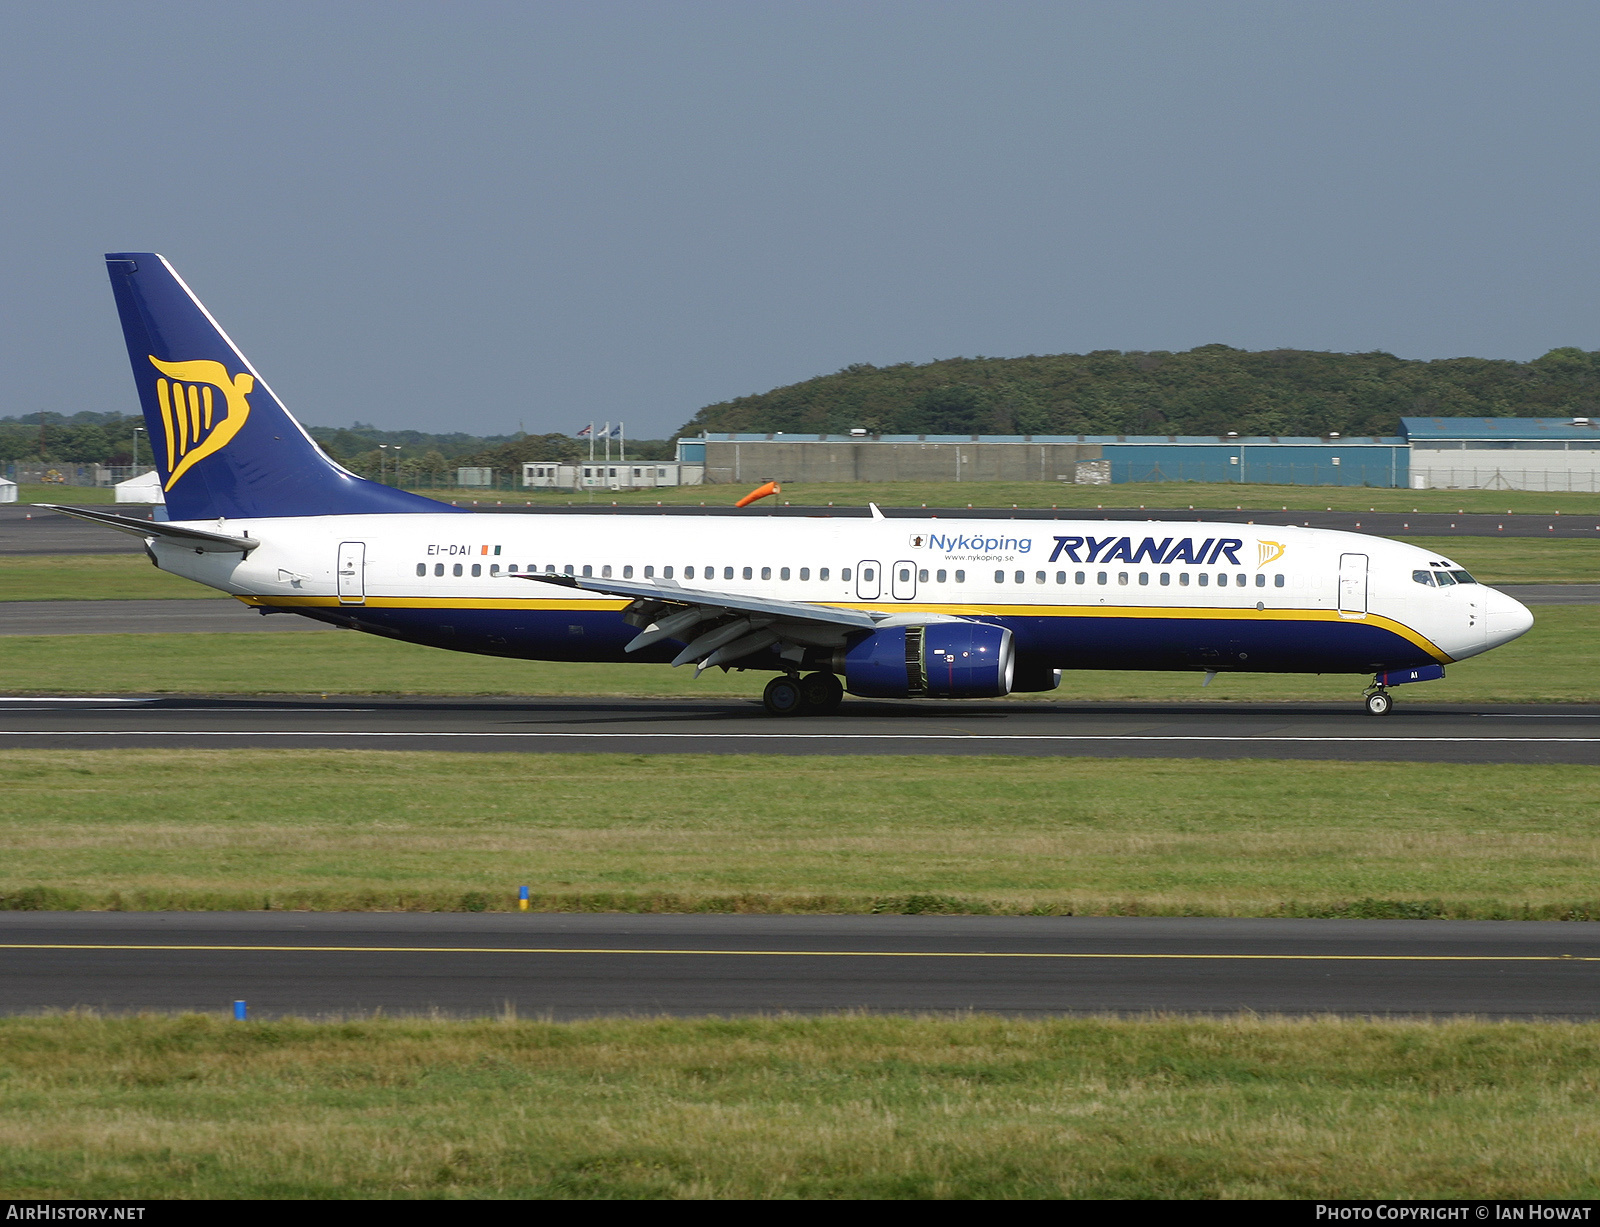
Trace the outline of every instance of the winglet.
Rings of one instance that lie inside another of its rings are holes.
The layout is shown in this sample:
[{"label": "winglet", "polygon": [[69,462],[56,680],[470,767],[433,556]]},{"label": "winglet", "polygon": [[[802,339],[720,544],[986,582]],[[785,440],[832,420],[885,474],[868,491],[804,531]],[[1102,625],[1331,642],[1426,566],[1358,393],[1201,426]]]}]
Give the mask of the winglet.
[{"label": "winglet", "polygon": [[876,503],[869,502],[868,506],[873,519],[880,520],[886,519],[883,513]]}]

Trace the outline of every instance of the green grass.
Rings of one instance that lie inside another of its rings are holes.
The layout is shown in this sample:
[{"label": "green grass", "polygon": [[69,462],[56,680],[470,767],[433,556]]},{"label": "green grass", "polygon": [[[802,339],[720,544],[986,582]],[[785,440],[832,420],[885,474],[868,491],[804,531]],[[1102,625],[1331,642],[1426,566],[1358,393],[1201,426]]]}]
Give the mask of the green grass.
[{"label": "green grass", "polygon": [[1014,758],[539,755],[236,749],[0,752],[1,907],[16,909],[122,909],[511,910],[518,885],[528,885],[541,911],[945,912],[1146,915],[1599,918],[1600,767],[1550,765],[1054,759]]},{"label": "green grass", "polygon": [[[112,504],[115,500],[115,490],[110,487],[86,487],[36,483],[24,483],[19,485],[17,502],[28,504],[42,503],[61,504],[70,506]],[[145,509],[145,505],[128,505],[131,511],[136,507],[141,514]]]},{"label": "green grass", "polygon": [[[873,501],[884,507],[1066,508],[1231,509],[1457,512],[1600,515],[1600,493],[1555,493],[1499,490],[1423,491],[1369,488],[1180,483],[1130,483],[1111,486],[1084,486],[1051,482],[908,482],[900,483],[784,483],[781,493],[764,504],[860,506]],[[465,506],[538,505],[607,507],[611,505],[728,506],[766,479],[757,477],[744,484],[684,487],[636,491],[545,491],[417,490],[422,495]]]},{"label": "green grass", "polygon": [[710,1020],[612,1019],[575,1023],[418,1020],[227,1022],[212,1016],[105,1018],[70,1016],[0,1019],[6,1058],[0,1100],[0,1197],[141,1200],[161,1198],[916,1199],[1122,1198],[1201,1199],[1591,1199],[1600,1194],[1595,1097],[1600,1091],[1600,1025],[1429,1023],[1254,1018],[1155,1020],[841,1017]]},{"label": "green grass", "polygon": [[[400,694],[710,698],[758,698],[769,674],[709,671],[696,681],[691,669],[651,664],[584,664],[515,661],[443,651],[346,631],[325,634],[267,633],[0,637],[0,691],[15,694]],[[1446,680],[1398,691],[1401,702],[1600,702],[1600,606],[1536,606],[1536,627],[1524,637],[1481,657],[1448,667]],[[1153,701],[1216,702],[1311,700],[1353,703],[1364,685],[1358,675],[1221,674],[1203,691],[1196,673],[1074,671],[1055,692],[1015,696],[1015,702]]]},{"label": "green grass", "polygon": [[224,598],[227,594],[158,569],[142,554],[125,554],[41,556],[25,555],[0,555],[0,601],[86,600],[97,599],[165,599]]},{"label": "green grass", "polygon": [[1396,539],[1430,550],[1465,567],[1482,582],[1492,585],[1534,583],[1600,583],[1600,533],[1596,533],[1597,540],[1460,537],[1401,537]]}]

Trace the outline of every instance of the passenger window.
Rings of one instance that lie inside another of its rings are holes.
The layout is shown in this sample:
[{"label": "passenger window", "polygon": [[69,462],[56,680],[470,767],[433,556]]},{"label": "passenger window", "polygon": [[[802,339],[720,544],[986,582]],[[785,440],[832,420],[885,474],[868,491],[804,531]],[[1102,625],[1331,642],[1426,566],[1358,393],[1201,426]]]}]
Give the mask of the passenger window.
[{"label": "passenger window", "polygon": [[1082,585],[1086,583],[1087,577],[1085,572],[1080,571],[1075,573],[1074,578],[1074,583],[1078,585]]},{"label": "passenger window", "polygon": [[1160,574],[1160,586],[1170,586],[1171,578],[1170,573],[1164,572]]},{"label": "passenger window", "polygon": [[1003,570],[996,570],[994,574],[994,579],[997,584],[1003,584],[1005,578],[1005,574]]},{"label": "passenger window", "polygon": [[646,565],[643,570],[643,574],[644,578],[654,578],[654,566]]},{"label": "passenger window", "polygon": [[1186,572],[1178,572],[1179,582],[1179,586],[1188,586],[1190,582],[1190,573]]},{"label": "passenger window", "polygon": [[1266,587],[1266,576],[1263,574],[1256,574],[1256,587]]},{"label": "passenger window", "polygon": [[684,578],[689,579],[695,578],[695,568],[692,566],[686,566],[684,569]]},{"label": "passenger window", "polygon": [[1025,582],[1025,572],[1019,570],[1015,572],[1015,582],[1020,584]]},{"label": "passenger window", "polygon": [[1208,573],[1198,573],[1198,585],[1203,587],[1208,585],[1209,579]]},{"label": "passenger window", "polygon": [[[585,564],[582,569],[582,576],[586,578],[591,578],[593,575],[592,565]],[[473,571],[476,575],[476,566]]]},{"label": "passenger window", "polygon": [[1045,571],[1038,571],[1035,576],[1035,582],[1041,584],[1045,583],[1047,578]]},{"label": "passenger window", "polygon": [[789,567],[780,568],[779,579],[786,581],[791,578],[791,572]]},{"label": "passenger window", "polygon": [[498,564],[491,564],[490,569],[490,575],[498,575],[500,571],[500,568]]},{"label": "passenger window", "polygon": [[1063,571],[1057,571],[1055,578],[1055,582],[1059,585],[1064,585],[1067,581],[1067,573]]},{"label": "passenger window", "polygon": [[482,573],[481,564],[473,563],[471,569],[471,573],[472,577],[480,577]]},{"label": "passenger window", "polygon": [[862,570],[862,579],[866,582],[871,583],[875,578],[875,568],[866,568]]},{"label": "passenger window", "polygon": [[761,567],[761,579],[772,579],[772,567]]},{"label": "passenger window", "polygon": [[1455,570],[1450,572],[1457,584],[1475,584],[1477,581],[1470,574],[1463,570]]},{"label": "passenger window", "polygon": [[1216,576],[1217,586],[1222,587],[1227,587],[1227,577],[1225,573],[1220,573]]},{"label": "passenger window", "polygon": [[623,578],[627,579],[631,579],[633,576],[634,569],[632,565],[625,565],[623,568]]},{"label": "passenger window", "polygon": [[452,575],[455,577],[460,577],[463,573],[463,564],[458,563],[453,565],[452,570]]},{"label": "passenger window", "polygon": [[1101,572],[1097,573],[1097,583],[1101,585],[1107,584],[1109,579],[1108,572]]},{"label": "passenger window", "polygon": [[936,572],[936,582],[941,583],[941,584],[947,582],[947,570],[941,569]]},{"label": "passenger window", "polygon": [[555,574],[555,564],[547,564],[544,571],[548,574]]},{"label": "passenger window", "polygon": [[1235,577],[1235,584],[1239,587],[1247,587],[1247,576],[1243,574],[1237,574]]},{"label": "passenger window", "polygon": [[609,564],[602,567],[601,578],[612,578],[612,568]]},{"label": "passenger window", "polygon": [[734,577],[734,567],[724,567],[723,578],[726,580],[732,580]]},{"label": "passenger window", "polygon": [[799,579],[802,581],[809,581],[810,577],[810,569],[804,567],[799,569]]},{"label": "passenger window", "polygon": [[1282,589],[1285,585],[1285,576],[1280,573],[1274,576],[1274,586]]},{"label": "passenger window", "polygon": [[564,574],[568,576],[574,575],[574,568],[572,564],[565,564],[563,568]]},{"label": "passenger window", "polygon": [[426,576],[427,567],[425,563],[418,563],[416,567],[416,576]]},{"label": "passenger window", "polygon": [[1138,581],[1141,586],[1148,586],[1149,582],[1149,574],[1145,572],[1141,572],[1138,577]]},{"label": "passenger window", "polygon": [[1119,585],[1127,585],[1129,582],[1129,573],[1123,572],[1118,572],[1118,581]]},{"label": "passenger window", "polygon": [[666,579],[670,579],[674,577],[674,567],[669,565],[662,568],[662,577]]},{"label": "passenger window", "polygon": [[954,573],[955,582],[960,583],[965,583],[965,574],[964,570],[956,570]]},{"label": "passenger window", "polygon": [[918,573],[918,578],[919,582],[927,582],[929,578],[929,572],[925,569],[920,569]]},{"label": "passenger window", "polygon": [[1440,571],[1435,573],[1436,581],[1439,587],[1454,586],[1456,582],[1449,571]]},{"label": "passenger window", "polygon": [[443,563],[437,563],[434,568],[434,575],[442,577],[446,571]]},{"label": "passenger window", "polygon": [[518,572],[518,564],[509,564],[507,568],[508,573],[514,573]]}]

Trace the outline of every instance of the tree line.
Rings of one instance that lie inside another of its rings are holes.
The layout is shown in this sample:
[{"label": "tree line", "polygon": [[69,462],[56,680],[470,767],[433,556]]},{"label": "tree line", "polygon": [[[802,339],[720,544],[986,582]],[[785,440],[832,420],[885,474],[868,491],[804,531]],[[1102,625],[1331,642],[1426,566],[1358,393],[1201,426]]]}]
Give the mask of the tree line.
[{"label": "tree line", "polygon": [[1295,350],[1246,351],[1214,343],[1186,351],[1115,351],[1009,358],[955,358],[923,364],[853,365],[835,373],[702,408],[679,432],[845,433],[854,428],[879,433],[1066,435],[1261,435],[1266,436],[1395,435],[1404,416],[1493,417],[1600,416],[1600,352],[1561,347],[1528,362],[1467,358],[1411,361],[1381,352],[1351,354]]},{"label": "tree line", "polygon": [[[329,456],[358,474],[409,483],[452,484],[457,467],[489,467],[504,473],[519,472],[524,462],[581,460],[589,455],[589,442],[565,434],[476,436],[462,432],[435,434],[411,430],[389,431],[358,422],[349,427],[307,427],[308,433]],[[125,466],[135,463],[134,427],[143,428],[142,415],[84,411],[70,415],[49,412],[0,418],[0,462]],[[672,442],[665,440],[627,441],[628,455],[640,459],[669,459],[673,454]],[[152,463],[149,436],[138,435],[138,462]]]}]

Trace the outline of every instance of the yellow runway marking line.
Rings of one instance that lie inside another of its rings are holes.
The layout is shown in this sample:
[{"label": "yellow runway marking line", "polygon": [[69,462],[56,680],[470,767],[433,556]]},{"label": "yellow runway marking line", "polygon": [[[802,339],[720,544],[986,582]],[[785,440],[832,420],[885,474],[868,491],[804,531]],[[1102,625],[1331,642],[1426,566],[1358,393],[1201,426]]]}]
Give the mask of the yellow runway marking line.
[{"label": "yellow runway marking line", "polygon": [[793,957],[896,958],[965,958],[1066,960],[1302,961],[1395,962],[1600,962],[1600,956],[1558,955],[1391,955],[1066,952],[840,950],[760,950],[716,949],[455,947],[367,946],[37,943],[0,943],[0,950],[171,951],[229,952],[495,954],[556,955],[562,954]]}]

